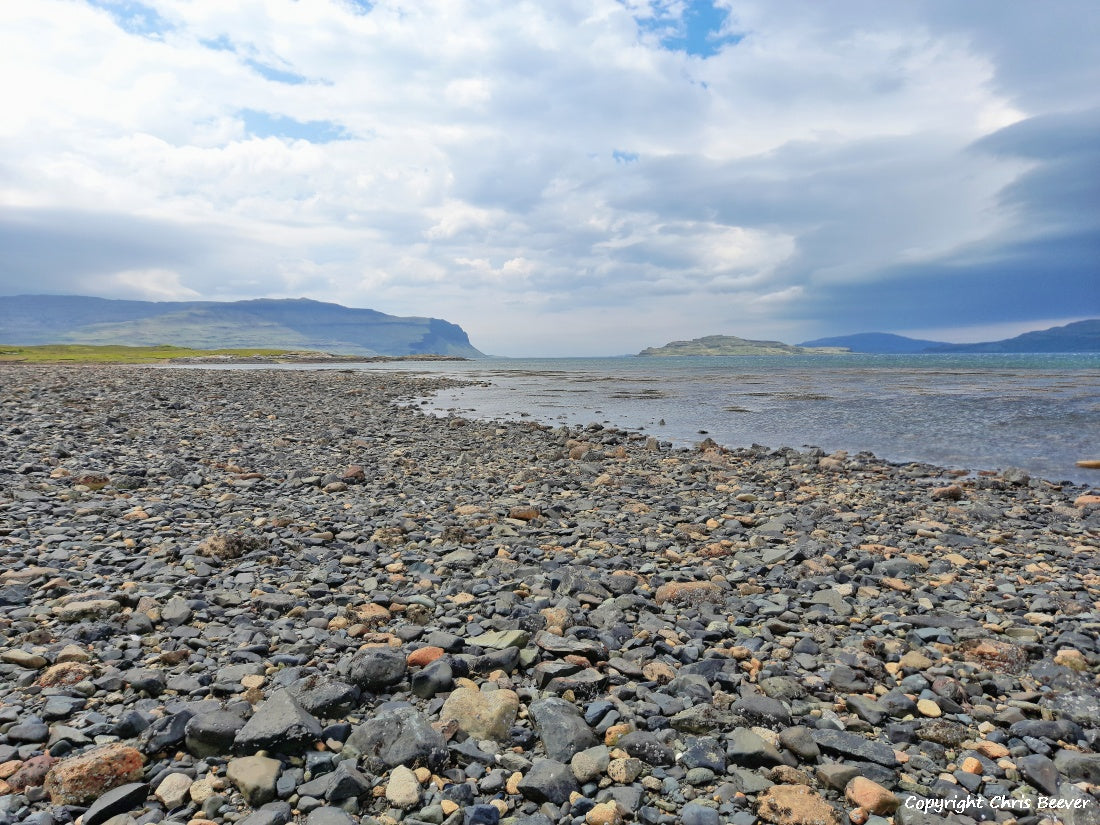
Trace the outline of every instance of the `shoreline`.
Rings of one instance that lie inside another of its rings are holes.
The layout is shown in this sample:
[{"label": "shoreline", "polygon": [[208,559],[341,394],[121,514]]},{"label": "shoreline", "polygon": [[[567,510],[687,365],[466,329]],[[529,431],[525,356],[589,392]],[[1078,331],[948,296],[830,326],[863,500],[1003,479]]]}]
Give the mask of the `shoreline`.
[{"label": "shoreline", "polygon": [[[117,785],[111,816],[130,813],[136,822],[355,822],[615,822],[798,825],[805,822],[928,825],[931,810],[979,808],[992,819],[1038,823],[1051,799],[1070,825],[1095,821],[1100,767],[1100,500],[1079,485],[1064,486],[1013,472],[960,479],[936,466],[787,448],[667,449],[644,432],[433,416],[403,404],[457,380],[394,372],[165,370],[125,366],[8,365],[0,412],[0,762],[13,767],[0,781],[0,822],[86,807]],[[101,769],[94,793],[79,794],[65,773],[86,752]],[[126,749],[126,771],[108,772],[103,747]],[[51,683],[66,668],[82,678]]]}]

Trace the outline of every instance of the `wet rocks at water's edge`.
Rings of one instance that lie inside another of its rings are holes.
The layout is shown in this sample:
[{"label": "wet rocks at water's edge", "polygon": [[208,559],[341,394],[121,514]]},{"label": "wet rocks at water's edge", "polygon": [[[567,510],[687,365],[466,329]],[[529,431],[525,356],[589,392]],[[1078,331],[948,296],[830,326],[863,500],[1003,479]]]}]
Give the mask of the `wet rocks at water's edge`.
[{"label": "wet rocks at water's edge", "polygon": [[936,468],[804,449],[672,450],[643,434],[428,417],[397,404],[443,382],[400,374],[4,366],[0,399],[0,823],[152,824],[545,823],[930,824],[935,820],[1100,823],[1100,514],[1091,491],[1052,484],[1012,471],[958,479]]}]

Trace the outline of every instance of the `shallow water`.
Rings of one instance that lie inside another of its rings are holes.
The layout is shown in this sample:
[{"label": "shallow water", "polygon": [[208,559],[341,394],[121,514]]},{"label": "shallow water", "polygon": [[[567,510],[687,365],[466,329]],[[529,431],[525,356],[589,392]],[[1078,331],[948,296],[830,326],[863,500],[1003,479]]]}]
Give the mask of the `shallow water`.
[{"label": "shallow water", "polygon": [[818,446],[826,450],[868,451],[890,461],[921,461],[973,471],[1016,466],[1048,479],[1100,485],[1100,472],[1076,468],[1075,460],[1100,457],[1100,354],[943,354],[939,355],[880,355],[571,359],[499,359],[464,362],[415,362],[325,366],[369,370],[426,372],[475,381],[479,384],[446,390],[418,402],[425,411],[493,419],[529,418],[551,424],[601,424],[645,432],[678,445],[692,444],[708,436],[723,445]]}]

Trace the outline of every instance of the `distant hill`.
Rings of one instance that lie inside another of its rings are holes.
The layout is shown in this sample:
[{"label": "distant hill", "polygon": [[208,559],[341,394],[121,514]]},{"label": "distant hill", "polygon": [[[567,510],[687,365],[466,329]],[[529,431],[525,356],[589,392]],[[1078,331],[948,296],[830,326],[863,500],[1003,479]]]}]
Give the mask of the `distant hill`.
[{"label": "distant hill", "polygon": [[223,348],[256,348],[305,349],[357,355],[401,355],[434,354],[470,357],[482,356],[459,326],[440,319],[420,317],[398,317],[368,309],[359,309],[305,299],[261,299],[232,302],[157,302],[114,300],[80,296],[23,295],[0,297],[0,343],[18,345],[65,343],[147,346],[165,344],[200,349]]},{"label": "distant hill", "polygon": [[800,344],[803,347],[843,347],[855,353],[914,353],[921,352],[933,347],[951,346],[942,342],[912,338],[888,333],[873,332],[842,336],[822,338]]},{"label": "distant hill", "polygon": [[776,341],[764,341],[744,339],[735,336],[713,335],[686,341],[674,341],[660,347],[650,347],[637,354],[645,357],[692,356],[768,355],[798,355],[836,353],[844,351],[839,349],[814,349],[790,345]]},{"label": "distant hill", "polygon": [[1100,319],[1090,319],[1044,330],[1028,332],[1012,338],[998,341],[968,344],[945,344],[928,349],[932,352],[1042,353],[1051,352],[1100,352]]}]

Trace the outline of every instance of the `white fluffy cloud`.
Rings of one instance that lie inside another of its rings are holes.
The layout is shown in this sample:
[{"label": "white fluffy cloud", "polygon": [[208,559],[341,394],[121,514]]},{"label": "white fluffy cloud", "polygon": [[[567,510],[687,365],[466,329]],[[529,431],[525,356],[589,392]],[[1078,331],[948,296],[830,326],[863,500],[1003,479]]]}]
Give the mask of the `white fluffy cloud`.
[{"label": "white fluffy cloud", "polygon": [[[878,283],[958,255],[987,255],[1017,236],[1026,215],[1002,193],[1038,165],[1033,157],[974,150],[974,143],[1022,120],[1100,105],[1099,84],[1063,83],[1064,76],[1096,75],[1098,61],[1072,42],[1089,36],[1090,4],[988,6],[986,17],[941,1],[916,4],[630,0],[531,2],[294,0],[39,0],[0,5],[0,69],[5,77],[0,139],[0,234],[17,247],[0,279],[0,293],[52,291],[139,297],[311,297],[395,313],[439,316],[463,325],[478,348],[498,354],[601,354],[711,333],[800,337],[864,329],[837,312],[816,319],[806,307],[827,302],[830,287]],[[894,328],[943,326],[934,318],[905,318],[899,309]],[[706,58],[683,43],[711,43]]]}]

